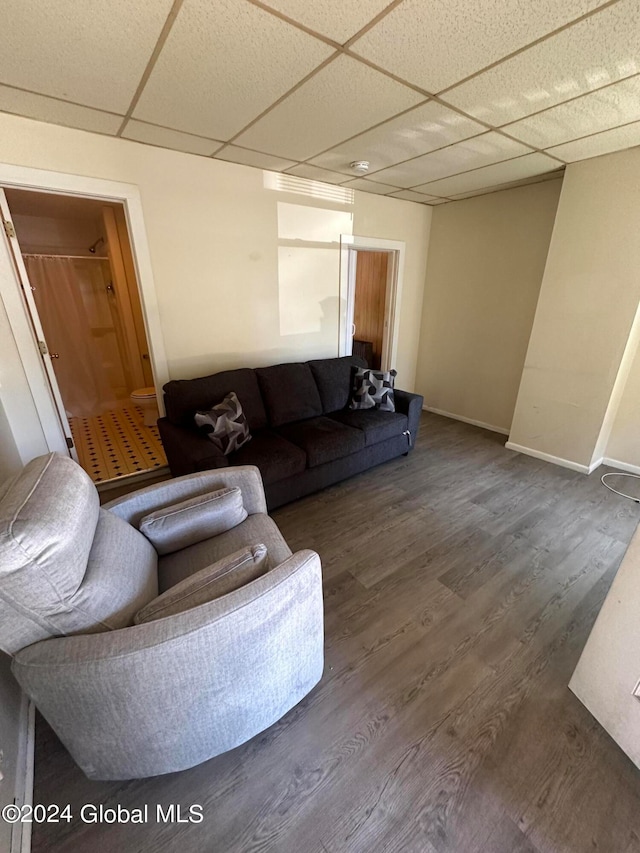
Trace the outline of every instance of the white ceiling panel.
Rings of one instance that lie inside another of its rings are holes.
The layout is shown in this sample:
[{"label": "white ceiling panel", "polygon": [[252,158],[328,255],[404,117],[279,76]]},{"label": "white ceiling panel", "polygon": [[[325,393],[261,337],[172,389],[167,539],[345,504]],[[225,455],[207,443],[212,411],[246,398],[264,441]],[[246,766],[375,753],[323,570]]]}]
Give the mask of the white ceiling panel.
[{"label": "white ceiling panel", "polygon": [[289,160],[231,145],[227,145],[220,151],[215,154],[215,159],[219,159],[262,169],[273,171],[281,171],[293,165],[294,161]]},{"label": "white ceiling panel", "polygon": [[342,0],[272,0],[265,0],[265,4],[311,29],[341,44],[345,42],[354,35],[367,23],[389,5],[390,0],[358,0],[354,2],[346,3]]},{"label": "white ceiling panel", "polygon": [[400,187],[407,188],[508,159],[527,153],[530,149],[521,143],[509,139],[496,132],[487,133],[383,170],[372,176],[376,180],[387,181]]},{"label": "white ceiling panel", "polygon": [[97,108],[124,114],[129,107],[172,5],[172,0],[156,0],[152,3],[136,0],[110,0],[106,2],[79,3],[75,0],[21,0],[16,3],[4,4],[0,29],[0,83],[15,86]]},{"label": "white ceiling panel", "polygon": [[209,156],[220,147],[221,142],[207,139],[176,131],[158,127],[134,120],[130,120],[127,124],[122,136],[128,139],[189,153]]},{"label": "white ceiling panel", "polygon": [[298,160],[304,160],[408,108],[423,99],[421,95],[363,64],[345,56],[339,56],[250,128],[239,136],[236,141],[243,145]]},{"label": "white ceiling panel", "polygon": [[593,136],[571,142],[549,149],[550,153],[567,162],[573,162],[640,145],[640,121],[625,126],[609,130]]},{"label": "white ceiling panel", "polygon": [[375,181],[362,178],[357,178],[346,182],[343,186],[368,192],[377,194],[386,195],[398,189],[396,186],[380,183]]},{"label": "white ceiling panel", "polygon": [[544,183],[550,180],[561,180],[563,176],[563,172],[558,173],[554,171],[543,175],[538,175],[528,178],[504,183],[488,188],[483,188],[451,196],[451,199],[457,200],[474,197],[486,194],[489,192],[496,192],[530,185],[538,183]]},{"label": "white ceiling panel", "polygon": [[327,168],[349,172],[349,163],[355,160],[369,160],[372,170],[378,170],[394,164],[446,146],[456,142],[485,132],[485,127],[434,101],[430,101],[411,110],[312,159],[313,163]]},{"label": "white ceiling panel", "polygon": [[269,13],[243,0],[185,0],[134,112],[136,118],[215,139],[229,139],[286,92],[332,53],[329,46]]},{"label": "white ceiling panel", "polygon": [[640,76],[636,76],[524,119],[505,128],[508,133],[538,148],[546,148],[634,121],[640,120]]},{"label": "white ceiling panel", "polygon": [[432,196],[420,193],[410,190],[402,190],[390,194],[391,197],[422,203],[426,203],[439,200]]},{"label": "white ceiling panel", "polygon": [[640,3],[636,0],[621,1],[485,72],[446,93],[445,99],[470,114],[495,126],[515,121],[526,116],[640,72]]},{"label": "white ceiling panel", "polygon": [[352,50],[408,81],[435,93],[460,81],[490,64],[599,6],[606,0],[538,0],[534,3],[523,0],[405,0],[352,45]]},{"label": "white ceiling panel", "polygon": [[102,112],[86,107],[79,106],[40,95],[30,93],[0,85],[0,110],[44,121],[95,132],[116,135],[123,120],[123,116]]},{"label": "white ceiling panel", "polygon": [[451,196],[491,187],[539,174],[560,168],[560,164],[543,154],[539,153],[533,153],[516,159],[496,164],[434,182],[415,188],[419,191],[440,196]]},{"label": "white ceiling panel", "polygon": [[308,164],[301,164],[288,169],[288,173],[313,180],[337,184],[343,183],[349,178],[344,174],[338,173]]}]

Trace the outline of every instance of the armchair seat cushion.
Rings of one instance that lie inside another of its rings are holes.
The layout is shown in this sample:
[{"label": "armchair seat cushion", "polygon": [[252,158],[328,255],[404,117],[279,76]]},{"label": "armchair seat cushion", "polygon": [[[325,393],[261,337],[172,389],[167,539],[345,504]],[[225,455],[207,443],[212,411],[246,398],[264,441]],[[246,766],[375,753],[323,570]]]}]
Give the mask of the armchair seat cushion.
[{"label": "armchair seat cushion", "polygon": [[230,554],[260,542],[266,545],[270,567],[276,567],[289,558],[292,553],[274,521],[267,514],[257,513],[248,516],[246,520],[232,529],[213,538],[194,545],[181,551],[160,557],[158,563],[159,588],[162,593],[197,572],[210,566]]},{"label": "armchair seat cushion", "polygon": [[341,423],[331,418],[324,416],[281,427],[279,431],[284,438],[299,446],[306,454],[309,467],[313,467],[342,458],[363,449],[365,445],[365,440],[363,432]]},{"label": "armchair seat cushion", "polygon": [[387,412],[376,409],[354,410],[349,409],[332,414],[331,418],[350,427],[361,430],[364,434],[366,447],[402,434],[408,428],[408,419],[406,415],[396,412]]},{"label": "armchair seat cushion", "polygon": [[292,476],[305,470],[307,462],[306,454],[302,449],[274,432],[266,430],[253,435],[252,441],[231,455],[230,459],[233,465],[257,465],[260,469],[263,481],[268,484]]}]

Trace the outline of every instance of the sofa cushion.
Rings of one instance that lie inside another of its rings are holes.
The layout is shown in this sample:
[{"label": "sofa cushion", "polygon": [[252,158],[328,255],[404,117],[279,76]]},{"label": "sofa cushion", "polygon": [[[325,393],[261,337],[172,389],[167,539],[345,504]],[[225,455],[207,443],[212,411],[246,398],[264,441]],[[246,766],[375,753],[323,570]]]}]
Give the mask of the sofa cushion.
[{"label": "sofa cushion", "polygon": [[363,449],[365,445],[364,433],[360,430],[344,425],[333,419],[324,416],[281,427],[279,431],[287,440],[297,445],[305,451],[309,467],[313,467],[342,458]]},{"label": "sofa cushion", "polygon": [[158,554],[166,554],[188,547],[205,539],[223,533],[239,524],[246,519],[247,513],[242,500],[242,494],[239,488],[222,488],[169,505],[146,515],[140,520],[139,529],[155,548]]},{"label": "sofa cushion", "polygon": [[244,522],[231,530],[178,552],[160,557],[158,564],[159,585],[162,593],[194,573],[201,570],[232,553],[256,543],[263,543],[267,549],[270,568],[275,568],[290,557],[292,553],[276,524],[267,514],[255,513],[248,516]]},{"label": "sofa cushion", "polygon": [[192,427],[194,415],[197,410],[208,409],[220,402],[232,391],[236,393],[248,422],[251,431],[261,429],[267,426],[267,418],[255,372],[248,368],[226,371],[204,377],[187,380],[171,380],[164,387],[166,413],[169,420],[174,424]]},{"label": "sofa cushion", "polygon": [[9,653],[46,637],[61,633],[54,618],[78,589],[84,577],[99,516],[99,498],[94,485],[86,473],[70,458],[56,452],[32,460],[5,488],[0,503],[0,647]]},{"label": "sofa cushion", "polygon": [[344,356],[346,357],[314,360],[308,362],[317,385],[321,400],[324,415],[346,408],[349,402],[352,385],[352,372],[356,367],[366,368],[366,361],[356,356]]},{"label": "sofa cushion", "polygon": [[230,392],[222,401],[206,411],[199,411],[195,413],[194,420],[199,429],[214,445],[222,454],[226,455],[238,449],[251,439],[248,422],[235,392]]},{"label": "sofa cushion", "polygon": [[226,595],[265,574],[268,568],[268,554],[265,544],[257,544],[234,552],[186,578],[144,606],[135,616],[135,623],[139,624],[162,618],[188,610]]},{"label": "sofa cushion", "polygon": [[229,458],[230,463],[234,465],[254,465],[259,468],[264,483],[271,483],[292,476],[305,470],[307,463],[306,455],[302,449],[269,430],[265,430],[253,435],[252,441],[233,454]]},{"label": "sofa cushion", "polygon": [[310,368],[307,363],[290,363],[255,369],[271,426],[275,427],[301,420],[322,415],[322,404],[318,390]]},{"label": "sofa cushion", "polygon": [[402,433],[408,429],[408,420],[405,414],[386,412],[377,409],[359,410],[347,410],[332,414],[331,418],[350,427],[362,430],[364,434],[366,447],[391,438]]}]

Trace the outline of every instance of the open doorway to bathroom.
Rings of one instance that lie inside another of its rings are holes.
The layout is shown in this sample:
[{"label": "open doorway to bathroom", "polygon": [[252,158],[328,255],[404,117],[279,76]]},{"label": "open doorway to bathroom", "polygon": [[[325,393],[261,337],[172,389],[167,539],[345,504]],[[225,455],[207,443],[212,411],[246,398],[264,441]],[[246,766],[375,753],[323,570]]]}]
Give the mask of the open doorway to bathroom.
[{"label": "open doorway to bathroom", "polygon": [[73,454],[97,484],[154,471],[167,465],[156,425],[157,411],[148,344],[124,207],[117,202],[7,188],[4,193],[24,267],[21,276],[23,289],[28,287],[31,298],[26,299],[34,326],[40,326],[45,340],[39,344],[52,369],[49,373],[64,430]]}]

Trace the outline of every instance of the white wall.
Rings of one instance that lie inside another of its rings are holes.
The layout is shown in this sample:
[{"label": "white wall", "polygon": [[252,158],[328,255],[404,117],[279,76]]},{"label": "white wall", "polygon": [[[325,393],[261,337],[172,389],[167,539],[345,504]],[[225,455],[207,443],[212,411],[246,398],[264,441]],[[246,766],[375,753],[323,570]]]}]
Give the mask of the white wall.
[{"label": "white wall", "polygon": [[561,180],[553,180],[438,206],[434,210],[427,270],[416,385],[429,407],[509,432],[561,188]]},{"label": "white wall", "polygon": [[[130,183],[140,188],[170,375],[174,378],[189,377],[228,368],[335,355],[338,350],[339,266],[339,235],[352,229],[358,234],[406,241],[407,254],[398,351],[399,386],[412,390],[431,211],[422,205],[355,192],[349,205],[336,201],[334,187],[319,188],[300,180],[299,187],[308,186],[314,194],[284,192],[265,186],[265,174],[261,170],[0,114],[0,162]],[[292,218],[281,205],[295,205],[299,215]],[[297,220],[299,233],[290,230]]]},{"label": "white wall", "polygon": [[635,473],[640,473],[640,348],[637,348],[630,370],[618,407],[617,412],[605,451],[605,456],[611,464],[619,463],[623,467],[630,470],[637,469]]},{"label": "white wall", "polygon": [[510,442],[533,453],[547,455],[585,470],[594,462],[601,449],[601,435],[616,389],[640,298],[640,148],[636,148],[567,166],[512,426]]}]

